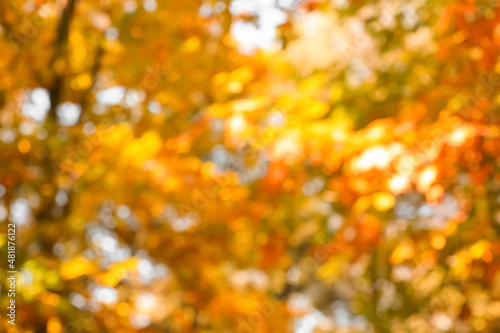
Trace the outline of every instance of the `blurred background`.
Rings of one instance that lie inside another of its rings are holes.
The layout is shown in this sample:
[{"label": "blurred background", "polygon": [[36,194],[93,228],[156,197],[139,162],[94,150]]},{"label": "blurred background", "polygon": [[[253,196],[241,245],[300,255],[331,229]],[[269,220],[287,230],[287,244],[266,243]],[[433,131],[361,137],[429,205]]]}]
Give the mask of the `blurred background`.
[{"label": "blurred background", "polygon": [[[8,0],[0,2],[0,276],[1,330],[9,333],[160,332],[240,333],[413,332],[500,332],[500,10],[496,1],[464,0],[373,0],[183,0]],[[11,270],[16,270],[16,297],[9,296]],[[15,326],[6,307],[15,299]],[[15,238],[8,230],[15,226]]]}]

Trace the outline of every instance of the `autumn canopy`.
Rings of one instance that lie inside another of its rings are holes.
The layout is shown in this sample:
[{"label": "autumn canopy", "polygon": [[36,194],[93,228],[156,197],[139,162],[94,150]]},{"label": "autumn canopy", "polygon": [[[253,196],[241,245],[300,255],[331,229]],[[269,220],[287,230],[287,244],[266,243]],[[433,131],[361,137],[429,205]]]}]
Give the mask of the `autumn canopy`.
[{"label": "autumn canopy", "polygon": [[[201,333],[500,332],[500,6],[491,0],[374,0],[4,0],[0,6],[0,331],[11,333],[164,333]],[[15,304],[15,320],[10,316],[9,304]]]}]

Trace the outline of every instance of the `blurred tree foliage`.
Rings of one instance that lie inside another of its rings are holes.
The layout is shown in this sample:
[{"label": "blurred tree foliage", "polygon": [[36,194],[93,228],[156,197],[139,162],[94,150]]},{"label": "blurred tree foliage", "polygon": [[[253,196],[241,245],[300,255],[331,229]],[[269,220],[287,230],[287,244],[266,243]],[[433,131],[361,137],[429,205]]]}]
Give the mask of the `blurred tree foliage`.
[{"label": "blurred tree foliage", "polygon": [[[369,1],[351,0],[267,1],[69,0],[0,1],[0,203],[2,267],[7,264],[7,222],[16,223],[17,314],[15,327],[2,315],[0,325],[5,332],[214,332],[498,332],[500,315],[500,61],[500,10],[496,1]],[[244,46],[258,32],[272,33],[268,22],[280,17],[273,42],[266,48]],[[4,311],[9,301],[4,268],[0,300]]]}]

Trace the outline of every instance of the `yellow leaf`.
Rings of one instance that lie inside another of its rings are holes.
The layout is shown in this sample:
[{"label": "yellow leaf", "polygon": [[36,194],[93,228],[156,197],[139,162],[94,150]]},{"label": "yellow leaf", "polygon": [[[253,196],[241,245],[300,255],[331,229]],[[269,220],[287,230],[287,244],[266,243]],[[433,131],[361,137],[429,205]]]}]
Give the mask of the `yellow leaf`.
[{"label": "yellow leaf", "polygon": [[244,112],[255,111],[264,107],[265,107],[268,102],[267,98],[263,97],[259,97],[255,98],[252,98],[234,101],[231,105],[232,105],[232,110],[235,112]]},{"label": "yellow leaf", "polygon": [[92,274],[95,269],[94,265],[87,259],[83,257],[78,257],[70,261],[62,264],[60,268],[60,275],[63,280],[69,280],[74,279],[80,276],[85,275]]},{"label": "yellow leaf", "polygon": [[184,51],[191,52],[195,51],[199,49],[201,44],[199,38],[197,37],[192,37],[185,41],[182,47]]},{"label": "yellow leaf", "polygon": [[331,259],[324,264],[317,270],[316,275],[319,279],[323,280],[328,278],[329,281],[333,281],[340,271],[342,264],[343,263],[341,259],[337,257],[332,257]]},{"label": "yellow leaf", "polygon": [[373,204],[375,208],[376,209],[380,211],[386,211],[390,209],[394,206],[395,202],[395,199],[393,195],[389,193],[384,192],[380,192],[373,195]]},{"label": "yellow leaf", "polygon": [[228,117],[231,113],[231,111],[229,107],[225,104],[220,103],[216,103],[211,105],[206,108],[206,112],[209,117],[216,118],[223,118]]},{"label": "yellow leaf", "polygon": [[323,101],[319,101],[311,99],[299,103],[298,112],[300,113],[300,117],[304,119],[317,119],[322,117],[327,114],[330,108],[328,103]]},{"label": "yellow leaf", "polygon": [[123,147],[122,158],[128,161],[137,167],[141,166],[144,162],[155,157],[158,152],[162,147],[162,143],[161,139],[157,133],[153,131],[148,131],[143,134],[139,139],[134,140]]},{"label": "yellow leaf", "polygon": [[299,85],[299,89],[302,91],[309,93],[313,92],[317,92],[326,82],[328,78],[328,74],[326,73],[319,73],[304,81]]},{"label": "yellow leaf", "polygon": [[231,73],[231,77],[235,80],[241,83],[245,83],[253,79],[254,75],[253,71],[250,67],[246,66],[242,66]]},{"label": "yellow leaf", "polygon": [[400,243],[393,252],[390,257],[390,261],[394,264],[398,264],[407,259],[412,259],[415,254],[415,249],[413,244],[408,241],[403,241],[405,242]]}]

